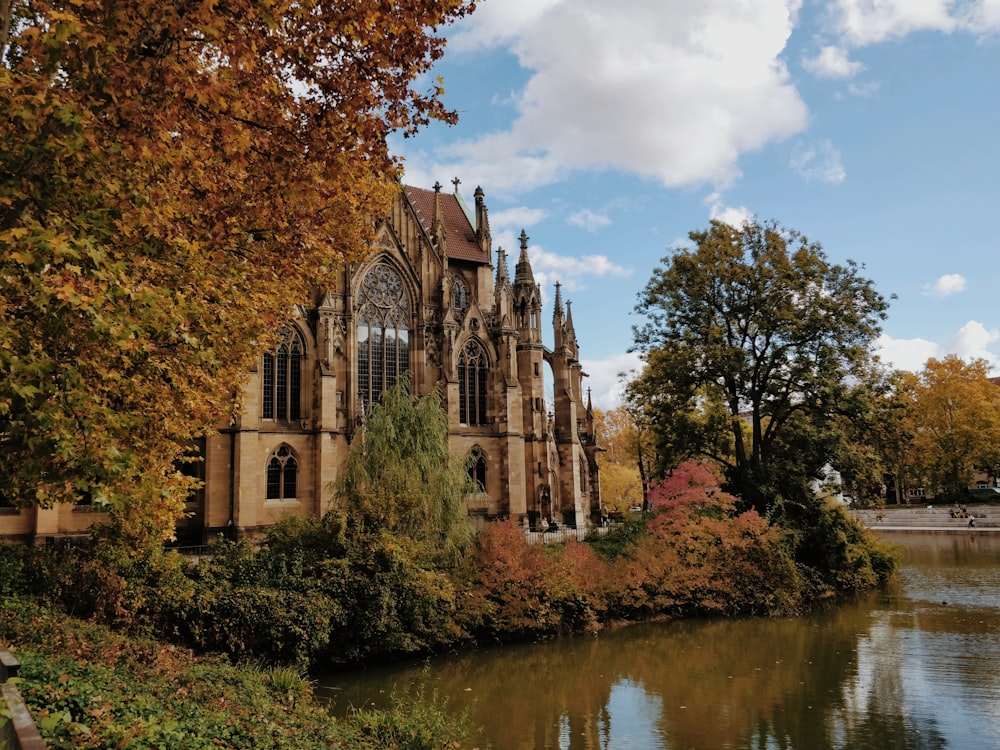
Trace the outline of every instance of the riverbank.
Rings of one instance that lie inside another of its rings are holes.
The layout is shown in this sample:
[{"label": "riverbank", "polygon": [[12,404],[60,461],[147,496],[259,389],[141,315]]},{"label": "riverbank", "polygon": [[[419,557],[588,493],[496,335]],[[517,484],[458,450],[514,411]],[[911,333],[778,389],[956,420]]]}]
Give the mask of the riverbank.
[{"label": "riverbank", "polygon": [[884,509],[855,510],[851,513],[873,531],[900,531],[930,533],[1000,533],[1000,507],[993,505],[969,505],[963,510],[948,506],[918,506],[889,507]]},{"label": "riverbank", "polygon": [[77,620],[21,597],[0,598],[0,644],[16,651],[20,667],[18,688],[49,750],[103,750],[107,748],[170,748],[174,750],[205,750],[218,747],[263,750],[317,750],[335,747],[347,750],[455,750],[468,746],[466,722],[449,718],[443,704],[421,700],[393,705],[383,710],[356,711],[339,718],[331,717],[326,705],[313,700],[313,683],[293,667],[236,666],[217,656],[198,656],[188,649],[141,636],[125,636],[107,628]]}]

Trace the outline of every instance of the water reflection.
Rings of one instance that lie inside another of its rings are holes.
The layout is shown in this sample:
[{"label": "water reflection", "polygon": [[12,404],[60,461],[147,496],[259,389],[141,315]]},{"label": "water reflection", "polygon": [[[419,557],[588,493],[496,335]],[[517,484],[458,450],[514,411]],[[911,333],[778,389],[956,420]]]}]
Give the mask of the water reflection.
[{"label": "water reflection", "polygon": [[393,695],[438,694],[457,710],[468,708],[487,741],[500,750],[684,749],[821,750],[825,748],[928,748],[992,748],[1000,746],[1000,648],[1000,539],[983,536],[905,536],[909,554],[901,579],[892,589],[805,619],[684,622],[635,626],[589,638],[470,652],[407,666],[338,675],[321,680],[337,711],[364,704],[386,705]]}]

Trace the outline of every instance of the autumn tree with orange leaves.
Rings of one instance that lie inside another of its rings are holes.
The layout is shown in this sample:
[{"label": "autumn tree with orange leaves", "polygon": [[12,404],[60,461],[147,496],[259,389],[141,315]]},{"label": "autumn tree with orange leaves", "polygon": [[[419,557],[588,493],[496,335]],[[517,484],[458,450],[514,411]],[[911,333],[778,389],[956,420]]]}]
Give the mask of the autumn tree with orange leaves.
[{"label": "autumn tree with orange leaves", "polygon": [[373,218],[388,211],[401,166],[387,151],[387,134],[410,134],[431,120],[454,121],[443,105],[441,82],[420,83],[444,48],[441,28],[472,11],[476,0],[165,0],[0,0],[0,489],[8,501],[24,506],[71,502],[87,495],[108,506],[118,527],[129,538],[158,540],[170,535],[188,486],[176,464],[188,441],[234,413],[243,373],[292,306],[331,278],[330,271],[365,256],[372,238]]}]

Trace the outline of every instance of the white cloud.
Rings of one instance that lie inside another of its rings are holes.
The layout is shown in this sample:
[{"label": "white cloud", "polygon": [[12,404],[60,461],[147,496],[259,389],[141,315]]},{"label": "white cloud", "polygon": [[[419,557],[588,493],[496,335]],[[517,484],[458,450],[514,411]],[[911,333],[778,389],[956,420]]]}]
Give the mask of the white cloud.
[{"label": "white cloud", "polygon": [[909,339],[894,339],[882,333],[876,343],[876,350],[883,362],[891,368],[916,372],[921,371],[929,358],[938,356],[939,345],[931,341],[919,338]]},{"label": "white cloud", "polygon": [[823,139],[813,145],[799,144],[795,149],[790,160],[790,166],[808,181],[816,180],[829,183],[841,183],[846,177],[846,171],[841,162],[841,155],[839,151],[829,140]]},{"label": "white cloud", "polygon": [[863,64],[849,59],[847,51],[841,47],[833,46],[824,46],[815,57],[803,60],[804,67],[811,72],[821,78],[851,78],[864,68]]},{"label": "white cloud", "polygon": [[878,94],[881,83],[873,81],[864,83],[850,82],[847,86],[847,91],[850,95],[861,98],[872,98]]},{"label": "white cloud", "polygon": [[938,278],[933,285],[925,285],[924,289],[926,294],[931,296],[944,297],[964,291],[966,284],[966,280],[961,274],[947,274]]},{"label": "white cloud", "polygon": [[589,255],[578,257],[561,255],[544,250],[540,245],[529,247],[529,256],[536,281],[549,280],[553,283],[561,282],[567,290],[574,291],[583,288],[583,280],[587,277],[597,277],[612,276],[625,277],[631,275],[632,270],[614,263],[602,255]]},{"label": "white cloud", "polygon": [[546,218],[547,212],[543,209],[524,207],[517,207],[489,214],[489,223],[491,228],[515,227],[519,229],[533,226]]},{"label": "white cloud", "polygon": [[529,31],[536,22],[554,7],[559,5],[563,0],[504,0],[500,2],[483,2],[478,5],[474,13],[465,20],[456,25],[454,33],[448,33],[448,49],[459,52],[478,51],[484,48],[507,45]]},{"label": "white cloud", "polygon": [[962,17],[962,26],[973,33],[986,33],[1000,29],[1000,0],[979,0]]},{"label": "white cloud", "polygon": [[612,224],[611,220],[605,213],[598,213],[588,209],[583,209],[569,216],[567,220],[569,224],[582,228],[589,232],[595,232],[600,229]]},{"label": "white cloud", "polygon": [[667,187],[708,183],[725,187],[739,174],[739,155],[806,129],[808,111],[792,82],[782,57],[801,0],[715,0],[709,3],[702,0],[622,0],[611,5],[602,0],[506,0],[482,4],[451,41],[453,49],[468,50],[484,44],[507,46],[530,76],[516,103],[518,114],[510,127],[455,145],[438,155],[448,172],[470,176],[495,190],[512,192],[551,183],[579,170],[618,170],[654,179]]},{"label": "white cloud", "polygon": [[954,0],[836,0],[832,11],[836,19],[838,31],[849,44],[860,46],[880,42],[893,37],[901,37],[916,31],[928,30],[949,32],[955,29],[956,23],[949,13]]},{"label": "white cloud", "polygon": [[593,406],[606,411],[620,405],[622,401],[623,386],[619,377],[620,373],[640,370],[643,364],[639,354],[633,352],[615,355],[605,359],[597,360],[581,360],[582,368],[589,376],[584,382],[584,387],[590,389]]},{"label": "white cloud", "polygon": [[961,31],[977,34],[987,34],[1000,30],[1000,1],[991,0],[835,0],[832,11],[837,31],[846,43],[856,46],[873,44],[919,31],[934,31],[946,33]]},{"label": "white cloud", "polygon": [[989,347],[1000,341],[1000,329],[987,329],[985,325],[977,321],[970,320],[961,328],[953,339],[946,345],[946,353],[953,353],[964,360],[977,359],[983,359],[990,363],[992,369],[996,370],[1000,364],[1000,356],[990,351]]},{"label": "white cloud", "polygon": [[715,192],[706,197],[705,202],[709,204],[710,208],[710,219],[722,222],[736,228],[740,228],[744,225],[753,221],[754,217],[753,213],[745,206],[734,207],[724,205],[721,194],[717,192]]},{"label": "white cloud", "polygon": [[893,368],[917,372],[922,370],[928,359],[932,358],[941,359],[948,355],[954,355],[964,360],[983,359],[987,361],[994,372],[1000,370],[1000,354],[992,350],[1000,341],[1000,329],[989,329],[979,321],[969,320],[946,344],[939,344],[922,338],[906,339],[894,339],[884,334],[879,337],[876,348],[882,360]]},{"label": "white cloud", "polygon": [[[633,270],[615,263],[603,255],[587,255],[579,257],[563,255],[546,250],[542,245],[530,242],[529,236],[528,253],[535,281],[542,288],[542,301],[544,306],[549,304],[553,285],[558,281],[568,293],[588,288],[588,279],[607,277],[627,277],[632,275]],[[504,229],[493,233],[493,243],[495,248],[503,248],[507,254],[510,271],[515,271],[513,266],[520,254],[520,233],[509,229]]]}]

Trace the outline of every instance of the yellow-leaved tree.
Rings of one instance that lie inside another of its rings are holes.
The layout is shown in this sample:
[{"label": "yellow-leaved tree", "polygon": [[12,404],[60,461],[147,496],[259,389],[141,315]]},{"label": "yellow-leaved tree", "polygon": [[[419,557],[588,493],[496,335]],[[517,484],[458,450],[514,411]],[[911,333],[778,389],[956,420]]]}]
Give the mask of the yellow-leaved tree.
[{"label": "yellow-leaved tree", "polygon": [[915,381],[910,383],[910,403],[907,410],[908,430],[913,436],[911,455],[913,479],[922,478],[935,492],[958,493],[969,487],[977,470],[995,475],[1000,443],[1000,389],[988,378],[989,366],[985,360],[964,361],[952,354],[942,359],[929,359]]},{"label": "yellow-leaved tree", "polygon": [[387,151],[386,136],[392,132],[411,133],[432,119],[454,120],[441,101],[441,82],[419,83],[446,43],[437,31],[473,10],[473,0],[0,0],[0,492],[17,505],[47,505],[88,496],[106,503],[119,530],[131,538],[158,540],[170,535],[188,486],[176,464],[187,442],[233,411],[242,376],[271,331],[332,269],[364,256],[372,238],[374,218],[387,211],[398,184],[399,165]]},{"label": "yellow-leaved tree", "polygon": [[595,429],[603,452],[600,479],[602,500],[609,510],[615,512],[626,512],[629,508],[643,503],[642,478],[639,468],[642,451],[643,432],[633,415],[626,406],[621,405],[605,411],[594,409]]}]

